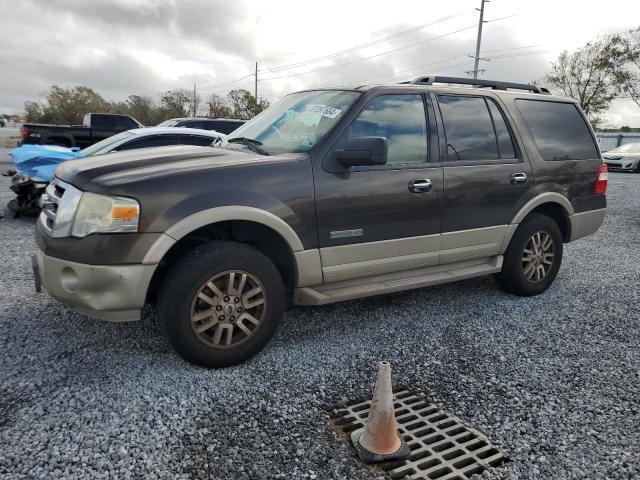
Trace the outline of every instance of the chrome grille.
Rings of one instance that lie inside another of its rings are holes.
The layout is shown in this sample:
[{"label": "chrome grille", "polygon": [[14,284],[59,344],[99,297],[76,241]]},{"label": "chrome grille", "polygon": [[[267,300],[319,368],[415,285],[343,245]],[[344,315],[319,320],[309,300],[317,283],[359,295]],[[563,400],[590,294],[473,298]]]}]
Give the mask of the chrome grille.
[{"label": "chrome grille", "polygon": [[46,188],[45,192],[40,201],[42,210],[41,217],[44,226],[50,234],[53,230],[57,214],[58,207],[66,190],[66,186],[60,184],[59,179],[54,179]]},{"label": "chrome grille", "polygon": [[70,236],[74,217],[82,192],[71,185],[64,182],[56,178],[46,187],[46,189],[40,200],[40,205],[42,209],[39,219],[45,231],[50,235],[54,237],[63,237]]}]

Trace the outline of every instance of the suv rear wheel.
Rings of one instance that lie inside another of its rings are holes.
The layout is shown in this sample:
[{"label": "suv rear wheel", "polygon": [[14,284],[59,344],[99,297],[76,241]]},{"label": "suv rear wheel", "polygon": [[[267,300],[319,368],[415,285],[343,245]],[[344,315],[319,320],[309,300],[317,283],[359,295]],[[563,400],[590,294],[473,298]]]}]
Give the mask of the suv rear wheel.
[{"label": "suv rear wheel", "polygon": [[264,347],[274,334],[285,310],[285,289],[279,272],[271,260],[256,249],[240,243],[221,241],[207,244],[198,247],[180,259],[168,273],[159,293],[157,305],[159,318],[164,325],[170,342],[181,355],[190,362],[203,367],[223,367],[239,363],[254,355]]},{"label": "suv rear wheel", "polygon": [[536,295],[546,290],[554,280],[559,270],[561,264],[563,248],[563,242],[560,230],[555,221],[546,215],[538,214],[531,214],[520,225],[513,236],[505,254],[502,271],[495,276],[499,284],[505,291],[518,295],[527,296]]}]

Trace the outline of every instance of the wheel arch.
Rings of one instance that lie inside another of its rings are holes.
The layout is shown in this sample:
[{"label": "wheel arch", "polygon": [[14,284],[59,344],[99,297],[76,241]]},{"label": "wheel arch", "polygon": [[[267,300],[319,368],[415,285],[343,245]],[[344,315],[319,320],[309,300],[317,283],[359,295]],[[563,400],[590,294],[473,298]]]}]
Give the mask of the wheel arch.
[{"label": "wheel arch", "polygon": [[269,257],[280,271],[287,289],[292,291],[298,282],[299,270],[295,254],[304,250],[299,237],[286,222],[270,212],[251,207],[234,207],[219,207],[202,211],[181,220],[167,230],[145,255],[143,263],[157,264],[147,292],[147,303],[153,303],[159,287],[165,275],[184,254],[201,244],[219,240],[231,240],[251,245]]},{"label": "wheel arch", "polygon": [[559,193],[551,192],[546,192],[535,197],[522,207],[513,219],[510,225],[502,245],[500,253],[503,254],[506,250],[517,228],[527,217],[533,213],[540,213],[548,216],[554,220],[558,225],[561,231],[564,242],[569,242],[571,238],[571,232],[572,228],[571,221],[571,216],[575,213],[573,207],[567,198]]}]

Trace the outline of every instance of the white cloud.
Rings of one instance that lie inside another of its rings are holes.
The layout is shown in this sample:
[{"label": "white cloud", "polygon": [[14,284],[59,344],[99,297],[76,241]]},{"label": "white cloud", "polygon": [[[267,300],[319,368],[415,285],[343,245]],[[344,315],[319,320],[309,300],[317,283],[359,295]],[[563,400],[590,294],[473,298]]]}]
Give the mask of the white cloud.
[{"label": "white cloud", "polygon": [[[256,60],[260,66],[259,92],[272,100],[295,89],[324,85],[400,81],[425,73],[464,75],[473,65],[467,54],[474,52],[478,0],[462,0],[451,2],[426,2],[422,0],[368,1],[326,1],[313,3],[293,0],[263,2],[256,0],[108,0],[46,0],[0,0],[0,31],[3,37],[0,53],[0,111],[20,111],[25,100],[36,98],[52,84],[91,86],[110,99],[119,99],[133,93],[156,94],[170,88],[191,88],[195,81],[201,93],[224,93],[231,88],[253,88],[252,71]],[[486,5],[486,20],[508,17],[485,24],[482,51],[493,60],[481,64],[484,77],[526,82],[541,78],[559,52],[577,47],[603,33],[630,29],[640,16],[640,2],[612,0],[605,6],[592,0],[579,2],[494,0]],[[280,71],[273,68],[312,59],[367,43],[458,12],[458,16],[400,37],[318,62]],[[635,105],[625,102],[616,102],[608,118],[615,123],[640,124]],[[503,55],[539,51],[547,52],[535,55],[507,57]],[[425,40],[458,30],[462,31],[431,41]]]}]

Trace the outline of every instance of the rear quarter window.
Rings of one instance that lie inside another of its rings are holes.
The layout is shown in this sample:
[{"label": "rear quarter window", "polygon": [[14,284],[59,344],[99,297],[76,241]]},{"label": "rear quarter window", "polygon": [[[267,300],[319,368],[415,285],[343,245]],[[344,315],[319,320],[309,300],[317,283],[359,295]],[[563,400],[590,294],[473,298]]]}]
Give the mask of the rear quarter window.
[{"label": "rear quarter window", "polygon": [[585,119],[573,103],[554,102],[535,100],[517,99],[515,103],[530,131],[540,155],[545,160],[550,161],[599,159],[599,153]]}]

